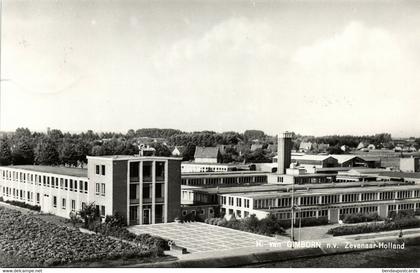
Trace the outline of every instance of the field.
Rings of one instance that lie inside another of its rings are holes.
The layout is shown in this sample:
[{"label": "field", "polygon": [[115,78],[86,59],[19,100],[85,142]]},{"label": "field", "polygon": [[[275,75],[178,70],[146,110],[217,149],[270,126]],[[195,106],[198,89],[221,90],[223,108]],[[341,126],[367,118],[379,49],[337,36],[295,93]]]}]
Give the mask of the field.
[{"label": "field", "polygon": [[149,262],[154,259],[153,254],[146,246],[142,245],[131,244],[120,240],[116,240],[102,235],[81,233],[78,229],[43,220],[42,218],[16,210],[3,207],[0,206],[0,267],[40,267],[63,266],[73,266],[82,264],[86,267],[93,263],[97,266],[103,261],[109,264],[116,265],[111,261],[119,261],[120,264],[131,263],[140,263],[145,260]]}]

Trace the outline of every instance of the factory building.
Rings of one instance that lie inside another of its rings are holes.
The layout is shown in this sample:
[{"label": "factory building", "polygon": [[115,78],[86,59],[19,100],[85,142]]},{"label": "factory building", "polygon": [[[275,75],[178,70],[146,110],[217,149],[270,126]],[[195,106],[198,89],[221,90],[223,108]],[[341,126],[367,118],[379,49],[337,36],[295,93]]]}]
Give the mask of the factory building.
[{"label": "factory building", "polygon": [[172,222],[179,215],[180,203],[180,187],[181,183],[180,160],[174,158],[147,156],[90,156],[88,160],[88,168],[84,169],[44,166],[16,166],[0,167],[1,180],[0,185],[0,196],[5,200],[14,200],[40,206],[42,212],[49,213],[68,218],[70,213],[81,210],[85,205],[92,203],[96,205],[101,216],[111,215],[117,212],[125,216],[128,224],[148,224]]}]

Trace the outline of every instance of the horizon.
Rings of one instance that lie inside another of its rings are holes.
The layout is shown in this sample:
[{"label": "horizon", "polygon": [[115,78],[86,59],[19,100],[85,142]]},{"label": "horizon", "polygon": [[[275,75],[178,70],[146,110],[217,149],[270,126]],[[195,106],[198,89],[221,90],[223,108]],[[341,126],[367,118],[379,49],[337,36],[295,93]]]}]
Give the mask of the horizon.
[{"label": "horizon", "polygon": [[[229,132],[233,132],[241,134],[248,130],[252,130],[263,131],[266,136],[272,137],[276,137],[281,132],[274,134],[268,134],[266,131],[258,129],[247,129],[243,131],[237,131],[233,130],[227,131],[217,131],[208,129],[197,131],[188,131],[176,128],[163,128],[152,127],[148,128],[131,128],[126,131],[100,131],[92,130],[93,133],[98,134],[108,134],[106,133],[115,134],[123,134],[123,135],[127,134],[129,130],[134,130],[134,131],[138,130],[147,129],[163,129],[161,130],[169,129],[178,130],[182,133],[186,133],[203,132],[207,131],[208,132],[213,132],[219,134]],[[14,130],[10,131],[6,131],[4,130],[0,131],[0,133],[15,133],[16,130],[20,128],[23,129],[29,129],[33,133],[47,133],[48,129],[53,130],[60,130],[63,134],[67,133],[74,134],[78,134],[85,133],[92,129],[84,130],[68,130],[57,128],[46,128],[43,130],[32,129],[27,127],[19,127]],[[317,138],[335,136],[344,137],[342,136],[363,137],[367,137],[374,136],[378,134],[389,134],[386,132],[379,132],[371,134],[364,135],[360,134],[361,135],[355,134],[337,134],[321,135],[307,134],[303,134],[299,132],[290,131],[285,131],[293,133],[302,137],[313,137]],[[393,139],[401,139],[420,138],[420,137],[416,136],[401,137],[390,134]]]},{"label": "horizon", "polygon": [[101,1],[97,0],[69,2],[59,1],[20,1],[4,0],[2,12],[1,51],[1,130],[9,131],[21,127],[44,131],[49,127],[71,132],[94,131],[126,133],[130,128],[179,128],[187,132],[209,130],[218,132],[231,131],[242,132],[248,128],[258,128],[270,136],[288,130],[304,135],[318,136],[337,135],[373,135],[380,132],[387,132],[398,138],[420,136],[420,129],[412,125],[420,124],[420,114],[417,110],[420,98],[417,94],[420,86],[420,54],[417,49],[420,44],[420,34],[412,27],[420,25],[420,2],[390,1],[365,2],[361,1],[263,1],[181,1],[166,3],[155,1]]}]

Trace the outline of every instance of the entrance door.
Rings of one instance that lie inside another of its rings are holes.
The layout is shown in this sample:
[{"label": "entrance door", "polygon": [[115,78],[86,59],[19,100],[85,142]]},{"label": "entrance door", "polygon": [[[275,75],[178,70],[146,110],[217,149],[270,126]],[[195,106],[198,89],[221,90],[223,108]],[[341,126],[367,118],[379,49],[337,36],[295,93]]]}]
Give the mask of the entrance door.
[{"label": "entrance door", "polygon": [[149,209],[143,209],[143,224],[150,224],[151,222],[151,209],[147,208]]}]

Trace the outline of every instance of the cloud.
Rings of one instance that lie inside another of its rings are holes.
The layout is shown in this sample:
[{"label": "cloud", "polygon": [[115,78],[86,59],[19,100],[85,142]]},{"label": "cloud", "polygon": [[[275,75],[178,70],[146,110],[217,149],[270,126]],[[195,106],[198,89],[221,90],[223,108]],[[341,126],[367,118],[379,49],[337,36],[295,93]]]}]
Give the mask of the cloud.
[{"label": "cloud", "polygon": [[333,70],[348,73],[357,73],[365,71],[363,70],[380,71],[394,69],[395,65],[398,65],[403,59],[401,48],[395,36],[385,30],[378,28],[366,28],[362,22],[353,21],[348,24],[342,32],[336,34],[332,37],[316,42],[311,45],[302,47],[298,49],[294,57],[294,61],[303,68],[313,72],[313,70]]}]

